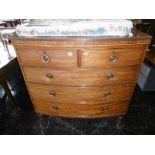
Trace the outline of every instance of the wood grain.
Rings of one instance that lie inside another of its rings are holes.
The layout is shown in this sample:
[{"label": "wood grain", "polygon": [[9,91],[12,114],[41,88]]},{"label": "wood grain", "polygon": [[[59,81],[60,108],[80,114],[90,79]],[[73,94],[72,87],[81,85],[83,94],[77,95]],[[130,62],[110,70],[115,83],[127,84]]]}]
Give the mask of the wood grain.
[{"label": "wood grain", "polygon": [[[46,101],[61,102],[59,101],[66,103],[68,102],[73,103],[77,102],[78,103],[92,103],[103,102],[105,103],[117,100],[118,101],[129,99],[130,99],[132,90],[134,86],[133,84],[119,85],[112,86],[94,87],[69,87],[63,86],[65,87],[58,86],[42,85],[40,84],[28,83],[28,85],[32,98],[36,98],[45,100]],[[53,92],[55,93],[55,96],[52,96],[48,93]],[[105,93],[109,93],[108,92],[112,94],[106,97]]]},{"label": "wood grain", "polygon": [[[17,46],[16,49],[18,53],[18,55],[23,66],[27,66],[44,67],[62,68],[66,68],[77,67],[77,52],[76,50],[72,48],[73,49],[54,49],[40,48],[36,48],[30,47],[32,48],[27,48],[19,46]],[[41,57],[45,55],[49,57],[49,61],[48,62],[44,62]]]},{"label": "wood grain", "polygon": [[[122,66],[138,64],[142,63],[144,52],[144,48],[124,48],[120,49],[107,49],[109,50],[99,49],[94,50],[88,49],[82,49],[81,52],[81,67],[91,67],[89,68],[96,67],[101,67]],[[111,56],[115,56],[117,58],[114,61],[110,60]]]},{"label": "wood grain", "polygon": [[36,112],[49,115],[68,117],[91,118],[103,117],[114,116],[127,113],[129,102],[130,101],[118,102],[114,102],[110,104],[105,104],[101,103],[95,104],[69,104],[71,103],[66,104],[62,102],[61,103],[49,102],[42,100],[38,100],[34,99],[33,102],[35,109]]},{"label": "wood grain", "polygon": [[[26,81],[33,83],[47,84],[52,85],[71,86],[100,86],[105,85],[118,84],[131,82],[135,82],[137,75],[139,71],[139,65],[135,65],[137,66],[116,67],[111,68],[91,69],[74,69],[70,70],[56,69],[29,67],[23,67],[23,70],[25,74]],[[51,75],[51,77],[47,76],[50,75]],[[109,77],[111,76],[112,78]]]}]

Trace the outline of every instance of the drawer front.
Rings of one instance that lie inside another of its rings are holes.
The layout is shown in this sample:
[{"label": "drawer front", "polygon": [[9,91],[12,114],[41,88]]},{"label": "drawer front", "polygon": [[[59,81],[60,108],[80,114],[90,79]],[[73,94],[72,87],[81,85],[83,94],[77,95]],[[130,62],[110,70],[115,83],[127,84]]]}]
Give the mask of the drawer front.
[{"label": "drawer front", "polygon": [[33,100],[33,104],[36,112],[37,112],[50,115],[58,116],[75,117],[96,117],[109,116],[113,116],[126,113],[128,108],[129,102],[127,101],[109,104],[105,104],[101,103],[97,104],[70,104],[49,102],[40,100]]},{"label": "drawer front", "polygon": [[71,70],[64,70],[48,69],[29,67],[23,67],[23,68],[25,75],[26,81],[34,83],[49,84],[56,85],[75,86],[98,86],[111,84],[115,84],[128,82],[135,81],[139,70],[139,66],[132,66],[128,67],[119,67],[104,69],[97,69],[95,70],[91,69]]},{"label": "drawer front", "polygon": [[113,101],[118,100],[125,100],[130,99],[134,85],[132,84],[120,85],[114,86],[94,87],[71,87],[53,86],[45,85],[28,83],[29,90],[32,97],[33,98],[43,99],[44,100],[56,102],[62,102],[66,103],[70,102],[75,103],[93,103],[104,102],[104,103]]},{"label": "drawer front", "polygon": [[28,66],[45,67],[50,67],[57,68],[61,67],[62,68],[66,68],[77,67],[77,51],[73,49],[49,49],[31,48],[33,47],[29,48],[25,47],[25,48],[17,46],[16,47],[16,48],[19,58],[21,62],[24,66]]},{"label": "drawer front", "polygon": [[119,66],[130,65],[139,64],[142,62],[144,54],[144,48],[126,48],[124,49],[107,49],[103,50],[99,49],[93,50],[86,49],[80,50],[81,56],[81,67],[102,67],[115,66]]}]

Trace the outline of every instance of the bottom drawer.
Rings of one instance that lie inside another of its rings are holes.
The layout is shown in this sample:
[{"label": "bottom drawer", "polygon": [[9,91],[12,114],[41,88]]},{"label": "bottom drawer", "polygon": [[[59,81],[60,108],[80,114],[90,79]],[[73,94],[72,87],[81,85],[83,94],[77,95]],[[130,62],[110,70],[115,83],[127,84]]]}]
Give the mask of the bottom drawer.
[{"label": "bottom drawer", "polygon": [[37,100],[33,100],[33,104],[36,112],[44,114],[56,116],[71,117],[76,117],[80,118],[84,117],[89,118],[87,117],[93,118],[110,116],[114,116],[126,113],[128,109],[129,101],[127,101],[116,103],[104,104],[106,103],[94,104],[74,104],[58,103],[54,103],[45,101]]}]

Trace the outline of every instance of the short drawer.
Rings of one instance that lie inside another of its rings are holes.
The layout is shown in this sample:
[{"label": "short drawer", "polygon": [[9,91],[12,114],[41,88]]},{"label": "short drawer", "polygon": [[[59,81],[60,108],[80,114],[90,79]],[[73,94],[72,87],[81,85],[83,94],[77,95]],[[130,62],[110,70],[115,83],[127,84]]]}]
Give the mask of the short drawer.
[{"label": "short drawer", "polygon": [[113,116],[123,114],[125,114],[127,111],[129,103],[128,101],[120,102],[116,102],[109,104],[105,104],[101,103],[97,104],[72,104],[68,103],[68,104],[63,103],[59,103],[49,102],[41,100],[33,100],[33,104],[36,112],[38,112],[44,114],[56,116],[74,117],[96,117],[109,116]]},{"label": "short drawer", "polygon": [[113,101],[125,100],[130,99],[134,85],[132,84],[128,84],[113,86],[93,87],[78,87],[54,86],[37,84],[27,83],[32,98],[42,99],[47,101],[60,102],[69,103],[67,102],[74,103],[94,103],[103,102],[105,103]]},{"label": "short drawer", "polygon": [[109,68],[99,69],[84,69],[64,70],[39,68],[29,67],[23,67],[25,77],[28,82],[44,84],[56,85],[75,86],[99,86],[112,84],[125,83],[129,82],[136,81],[137,74],[139,70],[139,64],[138,66],[122,67]]},{"label": "short drawer", "polygon": [[117,66],[121,66],[130,65],[139,64],[142,62],[144,54],[144,48],[124,48],[120,49],[85,49],[81,49],[80,51],[81,57],[81,61],[80,63],[81,67],[102,67]]},{"label": "short drawer", "polygon": [[21,63],[22,63],[23,66],[27,66],[44,67],[61,68],[68,68],[77,67],[77,51],[74,49],[67,48],[63,49],[62,48],[58,49],[53,49],[51,48],[49,49],[30,47],[29,48],[27,47],[16,46],[16,50]]}]

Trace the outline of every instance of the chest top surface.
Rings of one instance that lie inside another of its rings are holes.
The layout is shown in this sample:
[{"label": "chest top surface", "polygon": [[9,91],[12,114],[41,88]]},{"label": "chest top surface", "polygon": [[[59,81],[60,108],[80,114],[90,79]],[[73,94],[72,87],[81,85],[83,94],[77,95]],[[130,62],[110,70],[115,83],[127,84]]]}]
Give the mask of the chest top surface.
[{"label": "chest top surface", "polygon": [[[13,44],[15,45],[19,45],[30,46],[30,45],[37,46],[58,46],[56,45],[65,46],[63,47],[68,46],[85,46],[85,47],[93,45],[94,46],[103,46],[101,47],[107,46],[124,45],[128,45],[137,44],[146,45],[150,43],[151,37],[151,36],[144,33],[140,31],[135,31],[132,37],[79,37],[81,36],[77,37],[32,37],[34,38],[27,37],[17,37],[15,34],[11,39]],[[39,45],[38,43],[39,41]]]}]

